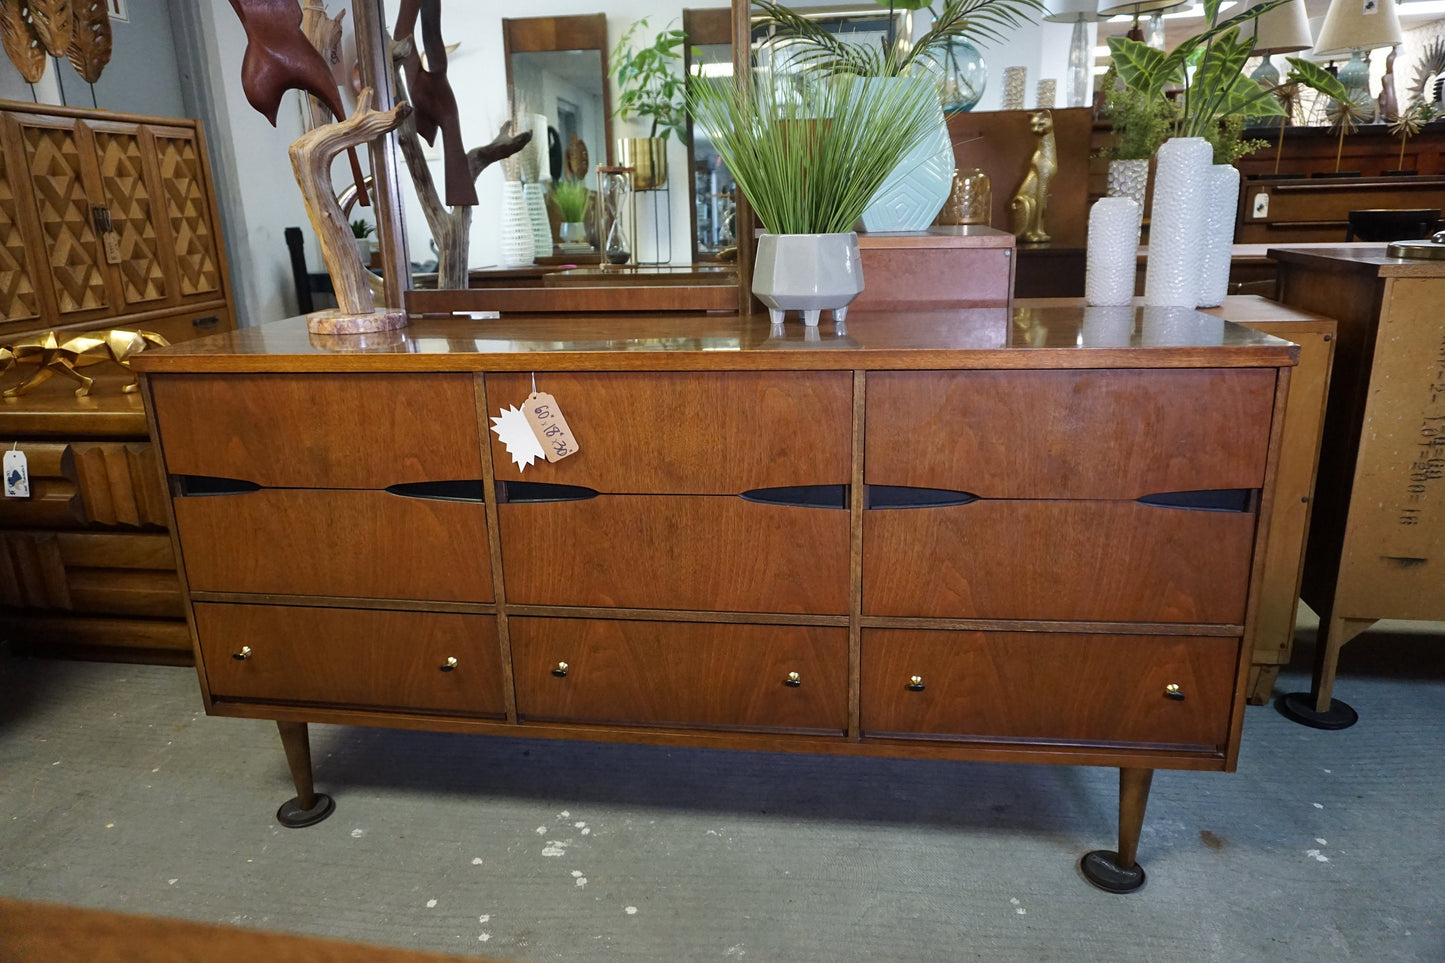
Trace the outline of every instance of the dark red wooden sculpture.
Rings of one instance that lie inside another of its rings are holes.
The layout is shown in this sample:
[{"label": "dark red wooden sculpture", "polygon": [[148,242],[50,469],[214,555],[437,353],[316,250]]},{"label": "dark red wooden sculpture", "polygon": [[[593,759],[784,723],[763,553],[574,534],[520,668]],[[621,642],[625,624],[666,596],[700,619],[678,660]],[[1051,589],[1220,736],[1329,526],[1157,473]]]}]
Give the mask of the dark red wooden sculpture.
[{"label": "dark red wooden sculpture", "polygon": [[[457,102],[447,77],[447,62],[440,22],[440,0],[401,0],[394,37],[396,41],[412,39],[411,50],[401,62],[418,134],[429,144],[434,144],[439,129],[443,137],[443,148],[446,202],[448,206],[474,206],[478,202],[465,148],[462,142]],[[419,50],[414,37],[419,15],[422,42]],[[426,62],[424,67],[420,51],[425,50]]]},{"label": "dark red wooden sculpture", "polygon": [[[282,96],[289,89],[305,90],[322,102],[339,121],[347,116],[330,68],[302,31],[302,11],[296,0],[230,0],[247,36],[247,43],[242,66],[242,85],[248,102],[275,126]],[[360,203],[365,206],[369,203],[359,162],[354,149],[349,154]]]}]

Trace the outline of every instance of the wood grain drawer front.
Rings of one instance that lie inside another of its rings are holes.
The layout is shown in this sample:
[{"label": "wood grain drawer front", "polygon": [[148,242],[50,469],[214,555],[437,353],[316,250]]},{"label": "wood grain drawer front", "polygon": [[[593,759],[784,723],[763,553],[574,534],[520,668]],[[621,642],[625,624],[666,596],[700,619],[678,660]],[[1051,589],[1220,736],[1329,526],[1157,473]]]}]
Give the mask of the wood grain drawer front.
[{"label": "wood grain drawer front", "polygon": [[1046,741],[1064,743],[1133,743],[1216,748],[1227,741],[1240,641],[1234,638],[952,632],[924,630],[865,630],[862,639],[861,724],[865,734],[967,739]]},{"label": "wood grain drawer front", "polygon": [[[197,603],[193,608],[207,680],[212,697],[274,702],[296,702],[495,716],[504,716],[501,664],[495,621],[491,616],[327,608]],[[455,658],[456,666],[443,670]]]},{"label": "wood grain drawer front", "polygon": [[845,628],[530,618],[513,618],[509,622],[519,717],[525,720],[822,731],[840,735],[847,723],[848,636]]},{"label": "wood grain drawer front", "polygon": [[485,511],[482,503],[406,497],[383,491],[264,489],[242,494],[181,497],[173,501],[190,589],[201,591],[478,602],[493,601]]},{"label": "wood grain drawer front", "polygon": [[1256,516],[1250,513],[1163,508],[1134,502],[983,500],[950,507],[867,511],[864,524],[863,613],[870,615],[1044,620],[1130,621],[1243,624]]},{"label": "wood grain drawer front", "polygon": [[[580,446],[578,453],[554,464],[540,463],[527,469],[525,479],[494,434],[489,432],[497,479],[578,485],[610,493],[738,494],[755,488],[849,483],[850,475],[852,372],[735,372],[711,373],[549,373],[537,375],[538,389],[555,396]],[[532,390],[531,373],[486,375],[488,412],[522,403]]]},{"label": "wood grain drawer front", "polygon": [[155,414],[170,473],[242,479],[267,487],[380,489],[399,483],[482,478],[472,377],[464,374],[239,374],[215,375],[159,375],[152,378]]},{"label": "wood grain drawer front", "polygon": [[530,604],[822,614],[847,614],[849,601],[849,513],[843,510],[771,505],[722,496],[604,495],[581,501],[499,505],[499,521],[508,602]]},{"label": "wood grain drawer front", "polygon": [[1151,369],[1080,371],[877,372],[868,374],[865,480],[868,484],[953,489],[993,498],[1087,498],[1132,499],[1159,492],[1259,488],[1263,482],[1276,375],[1273,369]]}]

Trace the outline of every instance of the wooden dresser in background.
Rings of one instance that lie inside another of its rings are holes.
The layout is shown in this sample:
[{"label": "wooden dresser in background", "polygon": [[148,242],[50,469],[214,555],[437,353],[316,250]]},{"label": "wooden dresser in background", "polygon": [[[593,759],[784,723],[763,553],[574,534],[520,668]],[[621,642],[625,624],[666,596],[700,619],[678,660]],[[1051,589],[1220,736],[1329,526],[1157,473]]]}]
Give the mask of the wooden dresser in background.
[{"label": "wooden dresser in background", "polygon": [[[235,327],[230,284],[203,135],[197,122],[0,101],[0,345],[23,343],[53,330],[61,342],[85,331],[113,328],[153,330],[174,342]],[[190,648],[165,518],[164,499],[139,397],[121,392],[127,375],[107,360],[84,370],[97,381],[88,398],[75,398],[73,381],[57,377],[21,397],[0,399],[0,443],[28,453],[32,497],[0,500],[0,636],[17,649],[35,653],[189,663]],[[121,257],[108,261],[96,209],[107,211]],[[18,385],[36,370],[24,365],[0,375],[0,388]]]}]

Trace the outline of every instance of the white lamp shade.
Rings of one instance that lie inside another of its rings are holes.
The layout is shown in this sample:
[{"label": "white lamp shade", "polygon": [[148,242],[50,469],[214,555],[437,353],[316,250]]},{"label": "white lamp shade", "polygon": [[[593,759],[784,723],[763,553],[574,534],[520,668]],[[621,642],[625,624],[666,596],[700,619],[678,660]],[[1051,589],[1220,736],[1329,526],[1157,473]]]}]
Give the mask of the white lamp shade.
[{"label": "white lamp shade", "polygon": [[1366,50],[1380,47],[1397,45],[1404,42],[1395,0],[1331,0],[1324,22],[1318,34],[1314,50],[1319,55],[1345,55],[1356,49]]},{"label": "white lamp shade", "polygon": [[[1310,49],[1314,44],[1306,11],[1304,0],[1289,0],[1289,2],[1268,11],[1258,17],[1241,32],[1247,35],[1252,32],[1255,39],[1255,52],[1260,54],[1289,53]],[[1268,0],[1252,0],[1250,7],[1262,5]]]},{"label": "white lamp shade", "polygon": [[1191,0],[1125,0],[1097,0],[1097,12],[1101,19],[1115,16],[1130,15],[1139,15],[1167,10],[1187,4]]},{"label": "white lamp shade", "polygon": [[1098,12],[1099,0],[1048,0],[1045,4],[1047,12],[1042,19],[1049,22],[1067,23],[1082,22],[1095,22],[1106,18]]}]

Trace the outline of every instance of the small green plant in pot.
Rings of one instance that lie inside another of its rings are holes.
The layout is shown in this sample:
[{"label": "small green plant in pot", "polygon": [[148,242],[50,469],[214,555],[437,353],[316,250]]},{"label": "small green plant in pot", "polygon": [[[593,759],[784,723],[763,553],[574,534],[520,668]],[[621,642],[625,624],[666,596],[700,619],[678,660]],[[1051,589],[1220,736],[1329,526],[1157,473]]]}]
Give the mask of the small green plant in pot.
[{"label": "small green plant in pot", "polygon": [[358,254],[363,264],[369,265],[371,252],[371,237],[375,232],[374,226],[365,220],[358,218],[350,222],[350,227],[354,236]]},{"label": "small green plant in pot", "polygon": [[847,305],[864,289],[857,237],[851,230],[882,182],[905,155],[932,132],[938,107],[935,88],[922,82],[880,86],[852,76],[827,77],[815,72],[781,75],[759,71],[748,88],[727,79],[698,79],[690,86],[688,100],[696,124],[707,132],[767,231],[760,239],[752,284],[753,293],[769,308],[773,323],[780,324],[787,310],[801,310],[806,325],[816,326],[821,310],[830,310],[836,323],[845,321]]},{"label": "small green plant in pot", "polygon": [[620,90],[613,115],[624,120],[635,118],[651,121],[647,137],[618,139],[619,164],[634,168],[633,189],[647,190],[664,186],[667,178],[666,146],[670,135],[676,134],[680,143],[686,139],[685,79],[682,72],[682,52],[686,44],[685,33],[673,27],[659,32],[650,43],[642,44],[636,35],[649,27],[647,17],[633,23],[621,36],[609,56],[609,69]]},{"label": "small green plant in pot", "polygon": [[551,191],[551,197],[561,215],[562,222],[559,233],[560,240],[565,243],[587,243],[587,233],[585,219],[591,193],[583,180],[567,179],[555,183]]}]

